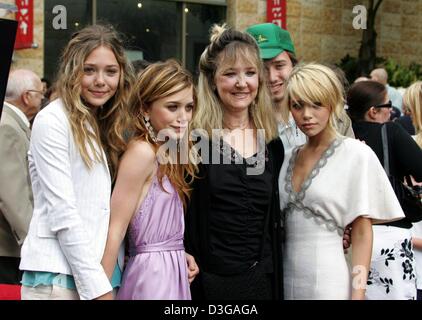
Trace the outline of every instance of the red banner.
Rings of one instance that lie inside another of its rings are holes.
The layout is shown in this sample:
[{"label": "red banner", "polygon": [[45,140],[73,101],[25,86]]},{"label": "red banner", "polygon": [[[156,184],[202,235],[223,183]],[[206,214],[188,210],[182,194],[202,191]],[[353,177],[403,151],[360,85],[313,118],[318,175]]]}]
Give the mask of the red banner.
[{"label": "red banner", "polygon": [[33,5],[33,0],[16,0],[16,5],[18,9],[16,15],[16,19],[18,22],[18,27],[15,44],[15,49],[20,49],[31,48],[33,43],[33,28],[34,24]]},{"label": "red banner", "polygon": [[267,22],[273,23],[279,25],[281,28],[286,29],[286,20],[287,16],[286,11],[286,0],[267,0]]}]

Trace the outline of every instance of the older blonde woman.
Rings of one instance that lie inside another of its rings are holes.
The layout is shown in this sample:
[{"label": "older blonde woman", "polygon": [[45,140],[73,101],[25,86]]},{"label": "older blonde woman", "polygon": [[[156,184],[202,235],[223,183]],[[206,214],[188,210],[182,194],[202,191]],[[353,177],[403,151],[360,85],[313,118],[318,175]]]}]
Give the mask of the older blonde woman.
[{"label": "older blonde woman", "polygon": [[[279,273],[280,269],[278,262],[280,244],[275,226],[279,226],[279,216],[277,179],[284,153],[282,144],[278,137],[277,128],[269,93],[265,83],[264,69],[256,42],[249,34],[223,27],[215,26],[212,31],[211,42],[202,55],[199,64],[200,74],[198,88],[198,110],[193,119],[193,124],[196,129],[201,129],[210,137],[214,135],[209,154],[201,153],[202,161],[200,167],[199,178],[195,180],[190,204],[187,214],[186,239],[186,250],[195,257],[201,270],[199,278],[193,282],[194,289],[198,283],[202,284],[201,297],[207,299],[267,299],[278,298],[281,285]],[[193,290],[193,298],[198,297],[198,291]],[[202,136],[203,141],[208,139]]]}]

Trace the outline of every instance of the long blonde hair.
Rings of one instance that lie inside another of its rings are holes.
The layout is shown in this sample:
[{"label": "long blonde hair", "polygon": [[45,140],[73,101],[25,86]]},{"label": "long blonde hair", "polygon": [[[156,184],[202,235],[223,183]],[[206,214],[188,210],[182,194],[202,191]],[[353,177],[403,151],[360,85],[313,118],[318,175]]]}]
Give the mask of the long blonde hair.
[{"label": "long blonde hair", "polygon": [[286,89],[286,101],[290,109],[292,104],[300,100],[308,104],[313,104],[317,101],[326,107],[330,107],[331,111],[328,126],[337,133],[337,120],[344,107],[344,90],[342,85],[333,70],[326,66],[315,63],[310,63],[308,64],[299,64],[294,67],[288,79]]},{"label": "long blonde hair", "polygon": [[213,129],[223,129],[223,107],[220,99],[215,89],[215,77],[218,66],[223,61],[229,63],[241,59],[245,60],[255,65],[258,71],[259,81],[259,90],[256,98],[249,108],[250,115],[257,129],[265,129],[265,139],[267,143],[277,137],[277,126],[271,97],[265,82],[265,71],[262,60],[260,59],[258,47],[254,38],[247,33],[228,28],[224,25],[213,25],[211,32],[210,43],[201,56],[199,64],[200,73],[198,83],[198,109],[193,119],[192,126],[197,129],[203,129],[207,131],[209,137],[211,137]]},{"label": "long blonde hair", "polygon": [[[151,136],[149,132],[143,116],[145,111],[157,100],[170,96],[188,88],[192,88],[193,92],[194,106],[196,98],[195,89],[192,77],[190,73],[180,65],[177,61],[171,59],[164,62],[159,62],[149,65],[143,72],[138,75],[131,95],[129,112],[131,117],[132,139],[146,141],[153,147],[157,153],[159,146]],[[160,164],[159,169],[157,173],[160,185],[163,189],[162,180],[166,175],[177,191],[185,207],[190,195],[190,184],[195,175],[197,168],[193,161],[190,161],[186,164],[177,164],[177,158],[174,162],[170,161],[165,164]],[[192,150],[192,142],[189,140],[189,150]],[[190,129],[186,135],[190,136]]]},{"label": "long blonde hair", "polygon": [[416,141],[422,149],[422,81],[417,81],[407,88],[403,96],[403,106],[410,109],[411,114],[412,122],[415,128],[416,134]]},{"label": "long blonde hair", "polygon": [[[63,101],[68,116],[74,139],[84,162],[88,168],[92,168],[93,162],[103,162],[102,151],[95,148],[95,143],[105,151],[113,178],[115,178],[118,160],[127,146],[123,135],[128,123],[128,115],[127,110],[129,93],[133,77],[131,65],[127,61],[122,43],[116,31],[111,27],[99,25],[94,25],[85,28],[74,34],[62,53],[58,79],[56,85],[58,95]],[[92,51],[101,46],[108,48],[113,51],[120,68],[120,75],[119,84],[115,95],[111,98],[94,114],[91,108],[84,103],[81,96],[81,84],[84,62]]]}]

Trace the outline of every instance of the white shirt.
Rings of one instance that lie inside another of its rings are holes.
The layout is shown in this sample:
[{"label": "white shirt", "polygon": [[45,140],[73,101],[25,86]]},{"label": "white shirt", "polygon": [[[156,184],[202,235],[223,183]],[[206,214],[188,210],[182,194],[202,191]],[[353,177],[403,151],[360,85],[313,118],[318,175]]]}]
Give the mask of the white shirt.
[{"label": "white shirt", "polygon": [[392,102],[392,105],[397,108],[402,112],[403,112],[402,103],[402,96],[398,90],[393,87],[392,87],[387,84],[388,85],[386,85],[389,98]]},{"label": "white shirt", "polygon": [[360,216],[371,218],[373,223],[381,223],[391,220],[397,220],[405,216],[387,177],[375,153],[366,145],[354,139],[340,137],[325,151],[297,193],[293,191],[292,176],[297,150],[286,154],[280,173],[279,182],[280,208],[284,210],[285,236],[283,255],[284,291],[284,299],[350,299],[352,279],[342,247],[344,228]]},{"label": "white shirt", "polygon": [[297,127],[293,118],[293,117],[289,111],[289,120],[287,125],[281,122],[278,125],[278,129],[279,135],[284,147],[285,154],[296,146],[300,146],[306,143],[307,139],[306,135]]}]

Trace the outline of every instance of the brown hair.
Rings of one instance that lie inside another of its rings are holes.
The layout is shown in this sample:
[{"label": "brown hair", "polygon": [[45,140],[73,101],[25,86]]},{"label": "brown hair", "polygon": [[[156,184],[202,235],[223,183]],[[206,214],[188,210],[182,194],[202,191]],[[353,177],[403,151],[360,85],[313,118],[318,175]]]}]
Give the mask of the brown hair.
[{"label": "brown hair", "polygon": [[367,111],[372,107],[383,103],[387,90],[385,86],[378,82],[370,80],[355,83],[351,86],[348,92],[347,97],[348,112],[350,116],[353,121],[362,121]]},{"label": "brown hair", "polygon": [[[194,85],[192,77],[190,73],[180,65],[177,61],[171,59],[164,62],[159,62],[149,65],[142,73],[138,74],[131,96],[129,106],[129,110],[132,121],[132,139],[140,140],[148,142],[154,149],[157,153],[159,147],[149,132],[142,113],[147,110],[152,104],[155,101],[177,93],[188,88],[193,88],[194,105],[196,97]],[[176,161],[170,161],[166,164],[160,164],[157,172],[160,185],[163,189],[162,180],[166,175],[177,191],[185,206],[186,202],[190,195],[190,183],[195,176],[197,169],[193,161],[188,161],[188,164],[177,164],[177,158]],[[189,140],[189,149],[190,151],[193,143]],[[190,132],[188,129],[187,136]]]}]

